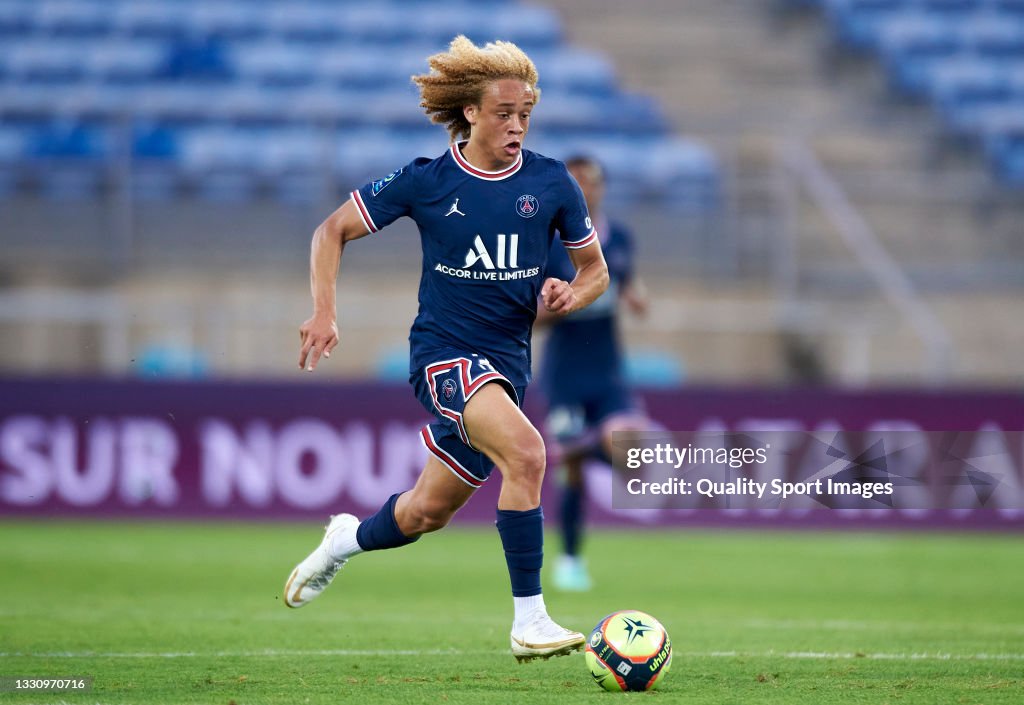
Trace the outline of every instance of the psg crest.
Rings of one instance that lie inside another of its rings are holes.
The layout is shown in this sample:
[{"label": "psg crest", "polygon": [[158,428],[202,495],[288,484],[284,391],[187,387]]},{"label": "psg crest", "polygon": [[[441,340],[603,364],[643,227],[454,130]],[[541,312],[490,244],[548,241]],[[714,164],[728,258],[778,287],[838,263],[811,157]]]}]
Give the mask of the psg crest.
[{"label": "psg crest", "polygon": [[539,203],[535,196],[528,194],[524,194],[517,199],[516,206],[516,210],[519,215],[525,218],[530,218],[537,214],[539,207]]},{"label": "psg crest", "polygon": [[442,385],[442,392],[444,396],[445,400],[450,401],[452,400],[457,390],[455,383],[450,379],[446,379]]}]

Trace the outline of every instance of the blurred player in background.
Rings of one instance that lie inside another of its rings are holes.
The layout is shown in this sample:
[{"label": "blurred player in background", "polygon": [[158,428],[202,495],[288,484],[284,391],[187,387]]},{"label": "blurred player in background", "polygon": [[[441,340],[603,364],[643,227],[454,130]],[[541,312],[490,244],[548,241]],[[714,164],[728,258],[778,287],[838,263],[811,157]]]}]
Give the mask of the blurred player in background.
[{"label": "blurred player in background", "polygon": [[[615,459],[611,433],[616,431],[642,430],[648,427],[648,422],[633,399],[627,384],[617,319],[620,300],[636,315],[646,315],[648,304],[645,286],[633,273],[633,241],[629,230],[615,222],[608,221],[604,214],[605,176],[601,164],[592,157],[578,156],[566,160],[566,166],[579,184],[598,233],[610,275],[610,287],[595,303],[584,310],[564,314],[538,307],[538,324],[551,325],[542,358],[541,384],[550,404],[546,425],[548,436],[556,440],[564,471],[564,483],[559,515],[564,552],[556,564],[554,580],[557,588],[570,591],[585,591],[591,587],[591,580],[581,553],[584,512],[583,463],[589,457],[596,456],[611,462]],[[547,277],[563,278],[573,271],[564,247],[555,241],[549,257]]]},{"label": "blurred player in background", "polygon": [[[592,303],[608,287],[607,267],[582,194],[562,163],[522,149],[532,111],[539,98],[536,69],[528,57],[515,45],[499,41],[480,48],[460,35],[445,52],[429,57],[432,73],[415,76],[424,109],[433,122],[446,125],[455,144],[436,159],[420,158],[357,191],[314,232],[311,260],[314,315],[301,326],[300,366],[313,368],[337,346],[336,283],[345,244],[379,230],[402,216],[410,216],[419,226],[423,256],[418,313],[410,333],[410,380],[421,403],[436,419],[420,432],[430,456],[414,488],[392,496],[377,513],[361,522],[347,513],[332,517],[320,546],[294,569],[285,586],[285,604],[299,608],[321,594],[347,560],[362,552],[400,547],[444,526],[497,466],[503,475],[496,521],[506,558],[515,606],[510,645],[518,660],[564,654],[581,648],[584,635],[557,625],[547,614],[540,583],[543,552],[543,518],[540,493],[545,466],[545,447],[541,436],[520,410],[531,367],[530,337],[539,296],[546,311],[566,315]],[[573,267],[569,279],[543,278],[554,232],[558,231]]]}]

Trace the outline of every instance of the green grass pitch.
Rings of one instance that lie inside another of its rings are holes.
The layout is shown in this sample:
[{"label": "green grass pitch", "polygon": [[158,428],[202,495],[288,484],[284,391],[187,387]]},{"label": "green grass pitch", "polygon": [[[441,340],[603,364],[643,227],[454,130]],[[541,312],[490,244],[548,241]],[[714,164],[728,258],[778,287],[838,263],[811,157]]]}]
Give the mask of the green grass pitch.
[{"label": "green grass pitch", "polygon": [[[587,549],[597,588],[581,596],[547,592],[548,609],[559,622],[587,631],[605,614],[624,607],[650,611],[668,627],[675,645],[672,668],[659,691],[624,695],[604,693],[591,681],[581,654],[519,666],[507,650],[512,607],[497,533],[489,527],[449,529],[403,549],[357,557],[318,601],[300,610],[287,610],[279,593],[290,570],[321,538],[317,525],[21,522],[0,521],[0,676],[93,676],[91,693],[1,693],[0,703],[207,703],[215,705],[353,703],[563,704],[629,702],[705,704],[758,703],[946,703],[1024,703],[1024,542],[1016,535],[650,531],[593,532]],[[549,557],[558,542],[549,526]]]}]

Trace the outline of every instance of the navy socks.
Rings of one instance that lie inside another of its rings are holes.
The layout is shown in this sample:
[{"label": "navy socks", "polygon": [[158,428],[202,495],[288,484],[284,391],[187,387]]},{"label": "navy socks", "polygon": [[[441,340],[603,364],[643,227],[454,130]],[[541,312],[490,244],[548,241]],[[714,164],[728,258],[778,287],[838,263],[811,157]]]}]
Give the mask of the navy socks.
[{"label": "navy socks", "polygon": [[503,546],[511,582],[512,593],[514,597],[527,597],[542,594],[540,575],[543,559],[543,509],[539,506],[533,509],[524,511],[504,510],[498,509],[496,524]]},{"label": "navy socks", "polygon": [[395,518],[394,507],[401,492],[391,496],[378,512],[362,521],[358,527],[356,534],[356,539],[360,547],[365,551],[379,550],[400,547],[418,540],[419,536],[412,538],[405,536],[399,528]]},{"label": "navy socks", "polygon": [[583,488],[564,486],[562,490],[560,519],[561,523],[564,553],[570,556],[578,556],[581,540],[583,517]]}]

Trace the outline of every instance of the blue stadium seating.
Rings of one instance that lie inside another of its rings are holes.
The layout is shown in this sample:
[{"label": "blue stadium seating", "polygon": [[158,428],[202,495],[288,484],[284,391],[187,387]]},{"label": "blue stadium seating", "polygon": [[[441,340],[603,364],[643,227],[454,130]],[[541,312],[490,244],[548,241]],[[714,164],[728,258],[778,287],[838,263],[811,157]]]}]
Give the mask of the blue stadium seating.
[{"label": "blue stadium seating", "polygon": [[[521,44],[537,62],[544,94],[535,116],[549,145],[556,148],[575,140],[581,149],[606,154],[611,172],[622,169],[615,191],[618,195],[660,198],[713,207],[720,178],[713,154],[702,146],[673,137],[659,105],[651,98],[622,92],[607,56],[566,45],[559,16],[549,8],[506,0],[386,0],[371,4],[349,0],[303,2],[291,0],[0,0],[0,196],[28,183],[55,197],[85,197],[103,187],[116,156],[130,153],[134,170],[131,185],[137,197],[158,199],[188,193],[225,201],[267,196],[307,203],[325,172],[345,187],[386,172],[415,155],[436,155],[446,147],[446,134],[425,119],[409,76],[426,70],[425,57],[442,49],[459,31],[480,42],[501,38]],[[529,144],[542,152],[543,140]]]},{"label": "blue stadium seating", "polygon": [[852,51],[875,53],[882,62],[893,90],[911,99],[929,101],[952,138],[981,145],[998,179],[1014,187],[1023,186],[1019,136],[1024,118],[1024,0],[816,0],[820,3],[840,46]]},{"label": "blue stadium seating", "polygon": [[270,26],[276,26],[279,34],[286,37],[299,36],[290,34],[295,23],[301,23],[304,17],[300,11],[291,16],[281,17],[281,10],[294,10],[293,7],[275,4],[268,8],[258,8],[252,3],[247,3],[216,0],[209,2],[196,3],[185,10],[190,12],[189,24],[192,30],[203,36],[207,36],[222,40],[253,40],[266,35]]},{"label": "blue stadium seating", "polygon": [[86,75],[82,59],[85,51],[86,43],[80,40],[39,39],[21,42],[11,42],[4,53],[4,74],[10,81],[25,83],[71,83],[82,79]]},{"label": "blue stadium seating", "polygon": [[110,84],[136,84],[157,79],[165,67],[168,52],[166,47],[156,42],[117,40],[106,40],[94,44],[89,50],[80,54],[79,60],[83,62],[85,74],[87,79]]},{"label": "blue stadium seating", "polygon": [[176,39],[184,38],[189,33],[191,17],[185,12],[181,4],[173,2],[147,1],[149,2],[126,2],[114,4],[114,29],[117,35],[141,38]]},{"label": "blue stadium seating", "polygon": [[1003,182],[1018,187],[1024,187],[1024,131],[1019,131],[1013,134],[1004,134],[993,138],[986,144],[986,151],[998,175]]},{"label": "blue stadium seating", "polygon": [[907,4],[906,0],[825,0],[826,14],[841,43],[849,49],[866,50],[876,46],[882,27],[903,11]]},{"label": "blue stadium seating", "polygon": [[[993,108],[1000,109],[1024,104],[1024,74],[1018,73],[1014,74],[989,62],[978,61],[974,63],[953,63],[945,71],[937,73],[933,86],[933,96],[943,123],[951,134],[957,138],[968,139],[973,135],[982,134],[988,115]],[[1024,71],[1024,62],[1020,68]]]},{"label": "blue stadium seating", "polygon": [[35,8],[33,4],[14,0],[0,0],[0,37],[8,38],[19,36],[23,36],[31,31],[34,25],[35,17]]},{"label": "blue stadium seating", "polygon": [[264,42],[242,44],[231,48],[229,62],[237,78],[242,81],[250,81],[267,86],[294,86],[307,85],[315,80],[314,69],[318,58],[316,50],[305,45],[278,41]]},{"label": "blue stadium seating", "polygon": [[34,19],[41,32],[46,35],[56,37],[80,37],[104,35],[112,29],[113,17],[103,2],[80,2],[76,0],[51,0],[38,4],[38,11]]},{"label": "blue stadium seating", "polygon": [[937,62],[955,55],[964,50],[965,44],[964,38],[951,31],[948,25],[929,16],[900,17],[880,29],[879,50],[893,86],[909,94],[919,96],[925,93],[930,71]]}]

